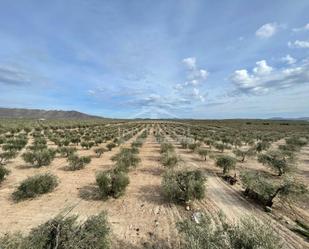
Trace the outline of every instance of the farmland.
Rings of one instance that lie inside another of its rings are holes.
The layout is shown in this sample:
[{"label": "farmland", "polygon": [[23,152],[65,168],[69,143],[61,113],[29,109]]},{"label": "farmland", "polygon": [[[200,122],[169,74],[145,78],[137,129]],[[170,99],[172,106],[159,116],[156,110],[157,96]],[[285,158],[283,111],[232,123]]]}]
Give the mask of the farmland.
[{"label": "farmland", "polygon": [[[309,248],[309,220],[308,186],[309,180],[309,123],[300,121],[228,120],[134,120],[130,121],[104,120],[27,120],[2,119],[0,123],[0,247],[13,249],[16,244],[30,243],[29,235],[35,237],[37,227],[46,225],[52,219],[61,220],[76,215],[76,224],[87,224],[91,217],[98,217],[103,212],[106,219],[106,231],[106,247],[79,247],[86,248],[109,248],[211,248],[220,243],[221,248],[251,248],[232,246],[250,233],[255,244],[262,243],[259,248],[278,248],[282,243],[282,248]],[[207,247],[207,239],[202,242],[203,232],[218,230],[213,236],[218,239],[220,234],[227,237],[224,241],[214,242]],[[58,222],[56,236],[48,235],[50,240],[61,237],[62,222]],[[247,226],[257,228],[250,231],[244,231]],[[46,246],[49,242],[40,248],[57,248]],[[74,248],[62,246],[58,248]]]}]

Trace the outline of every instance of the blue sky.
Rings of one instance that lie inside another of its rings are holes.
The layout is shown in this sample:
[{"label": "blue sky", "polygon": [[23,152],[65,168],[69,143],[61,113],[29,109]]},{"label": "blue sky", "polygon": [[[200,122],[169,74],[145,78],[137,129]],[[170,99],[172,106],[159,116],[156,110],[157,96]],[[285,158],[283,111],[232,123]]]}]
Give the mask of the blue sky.
[{"label": "blue sky", "polygon": [[0,106],[51,109],[75,110],[108,117],[121,117],[132,118],[136,117],[217,118],[265,118],[277,116],[290,117],[309,116],[309,0],[250,0],[227,0],[223,1],[207,0],[150,0],[51,0],[0,0]]}]

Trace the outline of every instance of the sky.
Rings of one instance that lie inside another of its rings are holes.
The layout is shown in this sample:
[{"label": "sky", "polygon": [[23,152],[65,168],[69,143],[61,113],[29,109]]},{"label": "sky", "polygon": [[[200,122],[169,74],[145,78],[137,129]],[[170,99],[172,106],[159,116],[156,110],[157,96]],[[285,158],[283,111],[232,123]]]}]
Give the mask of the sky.
[{"label": "sky", "polygon": [[17,0],[0,0],[0,107],[7,107],[73,110],[106,117],[125,118],[183,118],[206,119],[239,118],[304,117],[309,115],[309,0],[166,0]]}]

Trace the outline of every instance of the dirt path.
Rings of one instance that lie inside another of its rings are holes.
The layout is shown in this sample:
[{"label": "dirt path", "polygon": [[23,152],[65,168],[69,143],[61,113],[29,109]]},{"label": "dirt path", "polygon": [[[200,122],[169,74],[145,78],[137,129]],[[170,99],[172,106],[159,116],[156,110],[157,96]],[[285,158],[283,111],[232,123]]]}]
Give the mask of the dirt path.
[{"label": "dirt path", "polygon": [[284,242],[286,248],[309,248],[309,243],[272,218],[258,207],[252,204],[242,197],[240,193],[227,184],[215,175],[216,170],[213,160],[202,161],[197,154],[181,148],[180,145],[173,140],[169,139],[170,142],[174,143],[177,153],[181,158],[185,167],[188,167],[201,169],[207,172],[207,191],[205,200],[200,201],[195,203],[197,210],[204,210],[209,213],[220,210],[222,210],[230,222],[234,222],[248,215],[257,217],[259,219],[269,224],[271,221],[271,226],[278,230]]},{"label": "dirt path", "polygon": [[177,243],[177,234],[175,224],[181,217],[176,206],[165,204],[160,193],[161,175],[164,170],[159,161],[160,155],[159,151],[160,146],[155,140],[154,135],[149,135],[145,141],[139,153],[141,162],[137,168],[129,173],[130,183],[124,196],[116,200],[110,200],[105,203],[105,207],[108,211],[108,216],[111,223],[114,235],[114,243],[113,248],[143,248],[143,245],[148,244],[155,245],[154,249],[166,246],[174,247]]}]

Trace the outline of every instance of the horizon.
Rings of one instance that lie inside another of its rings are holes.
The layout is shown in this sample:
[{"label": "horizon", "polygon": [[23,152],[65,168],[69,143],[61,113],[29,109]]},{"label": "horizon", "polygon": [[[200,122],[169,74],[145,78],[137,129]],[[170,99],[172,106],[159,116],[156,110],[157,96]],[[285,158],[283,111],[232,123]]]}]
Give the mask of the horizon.
[{"label": "horizon", "polygon": [[106,1],[90,0],[39,2],[33,0],[14,2],[7,0],[0,2],[0,106],[7,108],[17,108],[77,111],[88,114],[110,118],[128,119],[132,118],[149,119],[265,119],[280,117],[285,119],[309,117],[309,1],[304,0],[248,1],[243,0],[218,2],[198,0],[186,1]]}]

